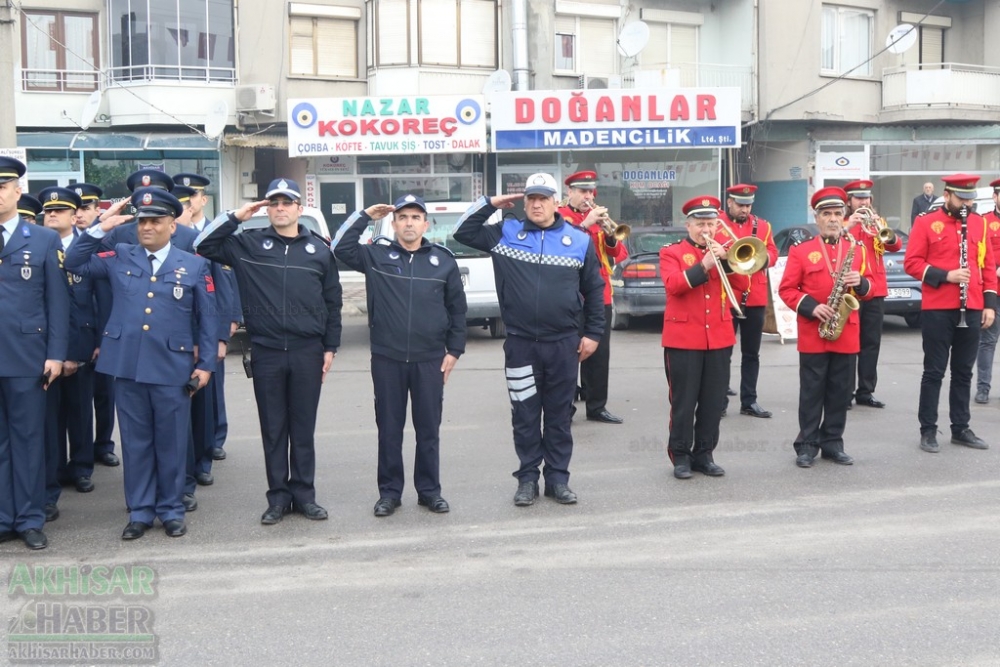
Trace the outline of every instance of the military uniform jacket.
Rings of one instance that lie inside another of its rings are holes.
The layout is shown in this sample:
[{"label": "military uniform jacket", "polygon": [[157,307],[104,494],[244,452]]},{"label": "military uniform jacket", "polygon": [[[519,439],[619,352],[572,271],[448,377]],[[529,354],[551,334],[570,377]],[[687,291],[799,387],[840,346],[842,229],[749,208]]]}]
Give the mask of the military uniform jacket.
[{"label": "military uniform jacket", "polygon": [[0,361],[0,377],[41,377],[46,360],[64,361],[67,357],[70,311],[70,298],[65,275],[60,266],[59,254],[62,246],[58,234],[50,229],[29,224],[21,218],[0,254]]},{"label": "military uniform jacket", "polygon": [[353,269],[365,274],[371,349],[373,353],[403,362],[439,360],[446,352],[458,358],[465,350],[467,302],[457,263],[449,250],[423,239],[420,247],[410,252],[394,241],[382,238],[371,244],[361,245],[358,241],[371,219],[363,210],[346,219],[333,250],[335,255]]},{"label": "military uniform jacket", "polygon": [[332,254],[321,239],[313,235],[300,223],[296,237],[282,237],[271,227],[236,233],[239,221],[228,212],[219,215],[198,238],[195,250],[206,258],[233,267],[236,274],[246,327],[252,342],[269,348],[285,350],[302,346],[316,338],[321,339],[325,350],[334,352],[340,346],[342,293],[337,267]]},{"label": "military uniform jacket", "polygon": [[[960,250],[961,222],[958,214],[951,214],[944,207],[918,216],[910,232],[904,263],[906,273],[923,282],[922,310],[946,310],[960,308],[960,284],[947,282],[947,272],[960,267]],[[987,235],[987,224],[981,215],[970,212],[967,218],[967,260],[971,275],[966,308],[973,310],[996,307],[997,276],[993,249]]]},{"label": "military uniform jacket", "polygon": [[864,245],[872,279],[872,298],[879,297],[884,297],[888,295],[887,279],[883,256],[884,252],[898,252],[902,247],[902,239],[897,235],[892,243],[883,244],[875,237],[858,228],[852,230],[852,234]]},{"label": "military uniform jacket", "polygon": [[[66,271],[66,277],[71,297],[70,326],[71,335],[67,359],[79,362],[88,362],[92,359],[95,348],[99,347],[98,330],[98,309],[95,288],[96,281],[89,276]],[[74,239],[70,246],[76,243],[81,235],[80,231],[73,229]]]},{"label": "military uniform jacket", "polygon": [[[663,347],[693,350],[713,350],[731,347],[736,343],[730,303],[723,287],[718,271],[714,268],[707,272],[700,264],[706,253],[707,247],[696,245],[689,237],[681,241],[661,248],[659,254],[660,274],[666,289],[666,306],[661,340]],[[746,276],[726,273],[735,295],[747,288],[748,280]],[[728,265],[722,260],[723,270],[727,271]]]},{"label": "military uniform jacket", "polygon": [[[147,251],[142,246],[119,244],[115,250],[94,254],[102,240],[85,233],[70,248],[65,261],[68,271],[110,280],[113,296],[113,309],[104,331],[96,369],[102,373],[147,384],[184,386],[188,381],[193,369],[214,371],[216,353],[214,285],[207,260],[172,247],[155,275],[151,275]],[[195,364],[194,347],[199,345],[199,358]]]},{"label": "military uniform jacket", "polygon": [[613,292],[610,280],[611,273],[613,269],[611,262],[619,262],[627,257],[628,253],[624,243],[619,243],[612,237],[607,236],[600,225],[595,224],[585,229],[581,227],[581,223],[586,217],[585,213],[578,211],[567,205],[558,209],[559,214],[571,224],[589,235],[598,259],[600,275],[604,282],[604,305],[611,305]]},{"label": "military uniform jacket", "polygon": [[1000,213],[995,209],[983,215],[984,220],[987,228],[987,236],[993,251],[994,261],[1000,260]]},{"label": "military uniform jacket", "polygon": [[502,318],[510,334],[538,341],[556,341],[579,335],[581,311],[583,315],[583,336],[599,342],[605,329],[603,295],[604,283],[601,279],[595,252],[589,236],[581,230],[569,224],[556,212],[554,224],[544,229],[526,220],[506,219],[500,224],[483,224],[496,210],[485,196],[472,206],[457,223],[453,235],[457,241],[492,254]]},{"label": "military uniform jacket", "polygon": [[[834,287],[834,277],[830,273],[837,274],[848,253],[849,241],[844,238],[834,243],[825,243],[826,255],[830,263],[828,267],[821,245],[825,242],[819,236],[790,248],[782,280],[779,287],[779,296],[786,305],[796,311],[798,332],[797,349],[803,353],[828,353],[857,354],[860,350],[860,321],[858,311],[851,311],[840,337],[832,342],[819,337],[819,327],[822,322],[811,314],[818,304],[826,304]],[[857,243],[851,267],[863,275],[860,286],[847,290],[861,300],[871,299],[871,276],[866,248]]]},{"label": "military uniform jacket", "polygon": [[[755,236],[765,243],[768,258],[761,270],[750,276],[750,281],[745,300],[742,293],[736,293],[736,297],[741,300],[741,304],[750,307],[767,306],[769,290],[767,269],[775,264],[778,258],[778,250],[774,242],[771,225],[768,221],[751,214],[745,223],[740,224],[732,221],[723,210],[718,217],[737,238]],[[732,242],[730,238],[723,233],[715,238],[720,242]],[[756,221],[756,233],[753,231]]]}]

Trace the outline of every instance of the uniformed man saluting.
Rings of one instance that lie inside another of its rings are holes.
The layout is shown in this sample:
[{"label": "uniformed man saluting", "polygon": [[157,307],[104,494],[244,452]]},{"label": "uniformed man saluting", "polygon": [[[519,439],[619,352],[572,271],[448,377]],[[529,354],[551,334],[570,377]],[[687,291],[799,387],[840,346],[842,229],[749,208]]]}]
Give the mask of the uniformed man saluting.
[{"label": "uniformed man saluting", "polygon": [[168,536],[179,537],[186,533],[183,493],[191,409],[190,396],[207,383],[215,366],[214,289],[208,261],[173,247],[170,240],[183,206],[170,193],[151,187],[135,191],[131,202],[136,208],[138,245],[118,244],[114,250],[96,253],[104,236],[133,216],[117,215],[126,202],[116,204],[70,248],[65,260],[67,271],[111,280],[114,307],[104,331],[97,369],[115,378],[115,397],[122,440],[126,498],[131,518],[121,537],[126,540],[140,538],[159,517]]},{"label": "uniformed man saluting", "polygon": [[54,231],[26,223],[17,212],[17,203],[22,193],[18,180],[26,171],[26,166],[15,158],[0,157],[0,351],[0,508],[0,543],[19,536],[30,549],[44,549],[48,541],[43,532],[45,487],[44,430],[46,399],[45,388],[61,374],[68,344],[70,301],[65,276],[59,266],[59,237]]}]

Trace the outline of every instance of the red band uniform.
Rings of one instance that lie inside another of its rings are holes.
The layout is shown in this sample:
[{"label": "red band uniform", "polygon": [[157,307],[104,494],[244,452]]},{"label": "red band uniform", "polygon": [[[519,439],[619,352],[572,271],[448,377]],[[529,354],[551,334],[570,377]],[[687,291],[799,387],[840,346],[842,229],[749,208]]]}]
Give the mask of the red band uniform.
[{"label": "red band uniform", "polygon": [[[713,452],[718,443],[720,422],[726,398],[732,349],[735,343],[731,307],[718,272],[714,267],[706,271],[702,262],[708,251],[707,246],[690,238],[660,249],[660,274],[665,286],[667,298],[662,337],[665,369],[669,387],[670,413],[668,452],[674,465],[674,475],[679,478],[689,478],[693,469],[715,477],[725,472],[714,462]],[[682,209],[688,217],[689,235],[699,220],[716,219],[721,204],[716,197],[702,196],[687,202]],[[748,279],[744,276],[727,273],[733,292],[737,295],[748,287]],[[724,259],[720,260],[725,271],[729,268]]]},{"label": "red band uniform", "polygon": [[[952,442],[984,450],[989,446],[969,429],[970,415],[969,406],[972,370],[978,351],[981,326],[991,324],[996,305],[997,280],[995,260],[984,218],[972,211],[979,176],[956,174],[942,179],[945,183],[945,204],[940,208],[917,217],[909,238],[904,264],[907,273],[923,282],[922,301],[922,330],[924,361],[918,412],[921,435],[921,448],[932,453],[939,451],[936,439],[939,395],[944,373],[950,359],[951,376],[949,402]],[[970,273],[964,321],[968,327],[961,327],[961,291],[959,283],[949,281],[949,274],[960,267],[961,209],[964,204],[968,206],[966,241],[967,262]]]},{"label": "red band uniform", "polygon": [[[979,349],[977,361],[977,390],[975,398],[976,403],[984,404],[988,403],[992,377],[992,366],[997,342],[1000,331],[1000,318],[995,318],[991,326],[981,331]],[[993,190],[994,209],[983,215],[987,230],[987,237],[993,251],[994,259],[1000,258],[1000,178],[989,183]]]},{"label": "red band uniform", "polygon": [[[835,284],[835,280],[848,256],[851,245],[850,241],[836,233],[823,237],[824,223],[820,217],[824,208],[843,212],[847,197],[843,189],[832,187],[818,190],[810,201],[816,212],[821,235],[791,248],[779,290],[781,301],[797,312],[800,390],[798,416],[800,431],[793,445],[797,455],[796,463],[801,467],[811,467],[817,452],[837,463],[851,464],[854,460],[844,453],[843,433],[846,423],[846,413],[853,393],[856,361],[860,347],[858,312],[851,311],[841,334],[836,340],[826,340],[819,335],[820,320],[815,313],[818,306],[827,303]],[[848,291],[860,300],[867,299],[871,292],[871,275],[864,246],[855,244],[851,269],[861,274],[860,284]]]}]

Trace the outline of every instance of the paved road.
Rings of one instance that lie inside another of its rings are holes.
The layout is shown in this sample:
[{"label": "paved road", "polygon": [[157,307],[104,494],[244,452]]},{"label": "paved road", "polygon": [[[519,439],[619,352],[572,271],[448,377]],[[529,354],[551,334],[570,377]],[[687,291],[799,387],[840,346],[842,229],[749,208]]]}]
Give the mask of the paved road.
[{"label": "paved road", "polygon": [[[790,444],[796,433],[797,357],[794,345],[764,344],[759,401],[776,415],[770,421],[735,415],[725,418],[717,461],[728,470],[723,479],[673,480],[665,455],[666,389],[656,321],[613,336],[611,409],[627,418],[623,427],[576,421],[572,484],[582,502],[565,508],[543,498],[531,509],[512,506],[514,466],[500,344],[478,329],[446,390],[442,461],[444,493],[454,510],[440,517],[418,507],[411,487],[394,517],[375,520],[375,438],[364,318],[347,318],[344,344],[324,391],[318,431],[318,500],[330,510],[331,520],[316,524],[294,515],[273,528],[259,525],[265,490],[255,405],[237,357],[230,357],[228,384],[231,426],[228,460],[216,465],[216,485],[199,490],[200,510],[189,515],[189,535],[168,539],[159,528],[133,544],[118,539],[125,522],[120,469],[98,469],[94,494],[64,493],[61,519],[48,527],[51,547],[34,555],[15,542],[0,546],[3,563],[145,565],[156,570],[156,598],[140,600],[153,611],[161,665],[811,665],[1000,665],[1000,480],[1000,399],[973,408],[973,428],[996,446],[985,453],[948,445],[936,457],[917,450],[916,404],[921,368],[920,335],[887,317],[878,397],[890,404],[885,411],[857,408],[849,414],[846,449],[857,461],[852,468],[820,462],[811,470],[796,469]],[[6,619],[25,599],[0,597]]]}]

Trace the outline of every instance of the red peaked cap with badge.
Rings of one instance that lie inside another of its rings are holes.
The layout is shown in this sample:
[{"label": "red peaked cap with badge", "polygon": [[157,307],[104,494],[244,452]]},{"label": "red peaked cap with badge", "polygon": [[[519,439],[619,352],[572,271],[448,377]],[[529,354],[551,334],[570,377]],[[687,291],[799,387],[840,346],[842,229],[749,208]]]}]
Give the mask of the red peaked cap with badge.
[{"label": "red peaked cap with badge", "polygon": [[944,189],[953,193],[961,199],[966,200],[972,200],[976,198],[977,190],[977,185],[980,178],[978,175],[960,174],[947,175],[941,179],[945,184]]},{"label": "red peaked cap with badge", "polygon": [[740,183],[732,186],[726,189],[726,193],[727,197],[731,198],[738,204],[745,205],[754,203],[755,193],[759,188],[754,185]]},{"label": "red peaked cap with badge", "polygon": [[596,197],[597,181],[597,172],[584,170],[574,173],[569,176],[564,180],[564,184],[568,187],[573,188],[577,188],[581,190],[590,190],[594,191]]},{"label": "red peaked cap with badge", "polygon": [[704,219],[717,218],[722,204],[718,198],[708,195],[701,195],[690,200],[683,205],[682,210],[685,216]]},{"label": "red peaked cap with badge", "polygon": [[811,205],[813,209],[818,210],[822,208],[837,207],[843,207],[847,204],[848,196],[844,189],[835,186],[823,188],[815,192],[811,200]]},{"label": "red peaked cap with badge", "polygon": [[847,183],[843,188],[844,190],[849,197],[854,197],[863,199],[873,197],[871,192],[873,185],[873,181],[869,180],[857,180]]},{"label": "red peaked cap with badge", "polygon": [[990,187],[992,187],[993,188],[995,192],[1000,192],[1000,179],[996,179],[990,183]]}]

